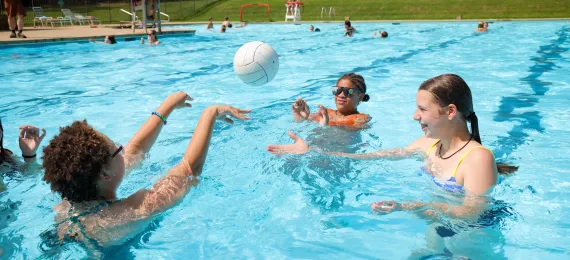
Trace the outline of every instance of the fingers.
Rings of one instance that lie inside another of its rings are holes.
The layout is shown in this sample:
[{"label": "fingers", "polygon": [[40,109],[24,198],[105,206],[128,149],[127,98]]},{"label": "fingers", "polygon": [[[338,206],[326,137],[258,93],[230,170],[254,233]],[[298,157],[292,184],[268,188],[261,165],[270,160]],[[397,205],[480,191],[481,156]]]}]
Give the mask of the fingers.
[{"label": "fingers", "polygon": [[20,127],[20,133],[19,137],[20,139],[24,139],[25,138],[25,134],[26,130],[25,128]]},{"label": "fingers", "polygon": [[301,138],[299,138],[299,137],[295,135],[292,131],[288,131],[288,134],[290,138],[296,141]]},{"label": "fingers", "polygon": [[230,124],[233,124],[235,122],[233,120],[227,117],[223,119],[225,120],[224,121]]},{"label": "fingers", "polygon": [[189,103],[185,103],[185,106],[187,107],[191,107],[193,106]]},{"label": "fingers", "polygon": [[282,154],[286,153],[286,151],[282,145],[268,145],[267,150],[268,151],[273,154]]},{"label": "fingers", "polygon": [[251,110],[244,110],[232,107],[232,109],[230,109],[230,114],[234,117],[241,120],[248,120],[251,118],[245,115],[246,114],[251,112]]},{"label": "fingers", "polygon": [[194,100],[192,97],[186,94],[186,96],[185,100],[192,101]]},{"label": "fingers", "polygon": [[46,131],[43,127],[42,130],[42,135],[38,138],[40,138],[40,142],[45,138],[46,134]]}]

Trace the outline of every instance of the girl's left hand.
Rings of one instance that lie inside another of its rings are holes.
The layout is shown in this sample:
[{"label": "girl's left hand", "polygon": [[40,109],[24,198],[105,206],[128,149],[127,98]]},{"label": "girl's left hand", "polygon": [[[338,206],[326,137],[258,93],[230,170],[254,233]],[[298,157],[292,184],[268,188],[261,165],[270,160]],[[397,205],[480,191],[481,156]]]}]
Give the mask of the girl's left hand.
[{"label": "girl's left hand", "polygon": [[329,122],[329,118],[328,111],[325,106],[319,105],[318,104],[319,109],[317,113],[320,116],[319,123],[322,126],[327,126]]},{"label": "girl's left hand", "polygon": [[40,145],[40,144],[46,135],[45,129],[42,129],[42,136],[39,135],[39,128],[32,126],[27,125],[27,126],[20,126],[19,146],[22,152],[22,155],[27,156],[32,156],[36,155],[36,152]]}]

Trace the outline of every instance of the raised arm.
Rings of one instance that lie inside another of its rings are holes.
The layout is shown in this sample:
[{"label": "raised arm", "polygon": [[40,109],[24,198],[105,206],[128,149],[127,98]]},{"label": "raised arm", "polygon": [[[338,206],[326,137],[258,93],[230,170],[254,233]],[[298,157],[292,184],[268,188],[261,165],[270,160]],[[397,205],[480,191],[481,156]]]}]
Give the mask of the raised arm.
[{"label": "raised arm", "polygon": [[[144,154],[149,151],[159,135],[162,128],[165,123],[159,116],[152,114],[149,117],[130,140],[125,148],[125,156],[126,164],[130,170],[144,159]],[[181,90],[168,96],[156,110],[155,112],[166,119],[174,109],[186,107],[191,107],[191,105],[185,101],[190,101],[193,99]]]},{"label": "raised arm", "polygon": [[148,190],[142,190],[131,196],[127,199],[132,206],[136,208],[139,216],[152,216],[162,212],[174,206],[180,202],[188,192],[191,186],[195,186],[198,182],[196,178],[201,173],[207,154],[212,132],[216,119],[225,121],[229,123],[234,123],[231,119],[226,116],[229,115],[240,120],[250,119],[245,114],[250,113],[250,110],[243,110],[229,106],[212,106],[204,110],[185,153],[180,163],[169,170],[167,175],[161,178]]}]

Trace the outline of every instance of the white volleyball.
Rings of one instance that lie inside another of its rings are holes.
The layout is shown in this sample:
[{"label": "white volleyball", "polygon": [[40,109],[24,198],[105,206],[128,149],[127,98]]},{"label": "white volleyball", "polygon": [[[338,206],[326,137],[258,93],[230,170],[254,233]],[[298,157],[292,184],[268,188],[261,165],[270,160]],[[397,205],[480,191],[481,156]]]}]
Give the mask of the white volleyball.
[{"label": "white volleyball", "polygon": [[253,41],[245,44],[239,48],[234,57],[234,71],[241,81],[251,86],[257,86],[262,85],[272,80],[278,72],[279,66],[279,59],[278,55],[275,51],[269,44],[259,41]]}]

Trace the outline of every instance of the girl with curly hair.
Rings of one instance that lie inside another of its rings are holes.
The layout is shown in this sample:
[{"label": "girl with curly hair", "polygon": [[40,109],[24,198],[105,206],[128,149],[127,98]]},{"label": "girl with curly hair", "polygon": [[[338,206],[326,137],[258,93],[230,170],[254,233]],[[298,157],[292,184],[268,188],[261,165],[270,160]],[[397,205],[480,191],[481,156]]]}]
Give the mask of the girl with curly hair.
[{"label": "girl with curly hair", "polygon": [[45,170],[44,180],[51,186],[51,190],[61,195],[63,201],[55,207],[57,227],[53,235],[61,242],[67,239],[84,242],[88,247],[105,247],[122,244],[139,233],[145,230],[154,217],[181,202],[192,186],[198,185],[197,178],[200,174],[204,165],[215,121],[220,119],[233,124],[229,116],[242,120],[249,119],[246,115],[251,110],[244,110],[225,105],[212,106],[205,109],[197,125],[184,156],[178,164],[173,167],[149,189],[142,189],[122,199],[117,198],[117,190],[125,176],[145,158],[144,154],[150,150],[172,110],[192,106],[186,102],[193,99],[184,92],[178,92],[169,96],[152,114],[124,147],[115,143],[103,133],[96,130],[84,121],[76,121],[72,125],[61,128],[59,135],[55,136],[44,149],[43,166]]}]

